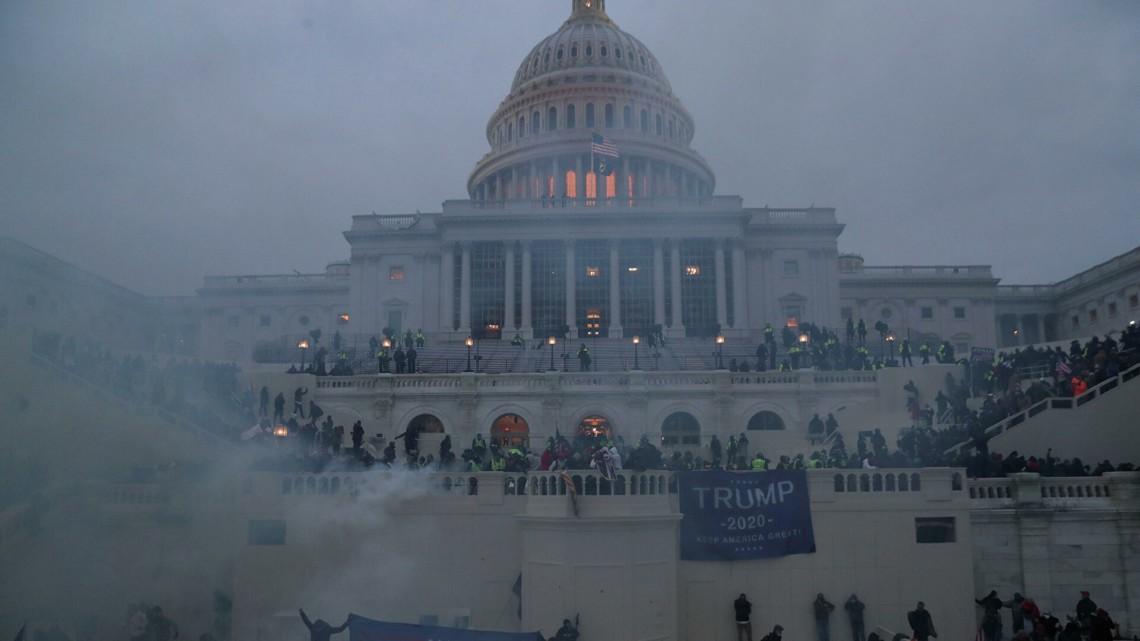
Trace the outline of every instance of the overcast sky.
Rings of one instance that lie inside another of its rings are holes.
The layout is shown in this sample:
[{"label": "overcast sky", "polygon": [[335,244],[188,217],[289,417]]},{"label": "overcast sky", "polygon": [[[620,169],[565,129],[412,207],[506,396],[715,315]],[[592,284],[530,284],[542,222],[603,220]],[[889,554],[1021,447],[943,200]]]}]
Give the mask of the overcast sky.
[{"label": "overcast sky", "polygon": [[[95,0],[65,1],[7,0],[0,3],[0,234],[9,235],[148,294],[191,293],[205,274],[314,272],[349,253],[342,235],[353,214],[437,211],[444,199],[464,197],[466,176],[486,149],[485,122],[502,99],[524,54],[567,17],[571,0]],[[610,16],[653,49],[696,124],[695,148],[711,162],[722,194],[741,194],[748,206],[834,206],[846,225],[839,249],[861,253],[873,264],[986,263],[1007,283],[1052,282],[1140,244],[1140,3],[1057,0],[787,0],[609,0]]]}]

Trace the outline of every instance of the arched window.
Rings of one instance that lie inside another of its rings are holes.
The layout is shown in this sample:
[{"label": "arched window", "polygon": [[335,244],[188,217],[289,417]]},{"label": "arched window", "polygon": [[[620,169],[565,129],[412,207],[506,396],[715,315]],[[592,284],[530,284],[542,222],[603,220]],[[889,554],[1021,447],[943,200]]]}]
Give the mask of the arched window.
[{"label": "arched window", "polygon": [[607,47],[605,45],[601,45],[600,48],[600,53],[601,57],[607,57],[608,53]]},{"label": "arched window", "polygon": [[566,197],[570,199],[574,199],[578,197],[577,186],[577,179],[576,172],[572,170],[567,171],[565,176],[566,192]]},{"label": "arched window", "polygon": [[586,106],[585,121],[585,125],[587,128],[591,128],[595,126],[595,108],[593,103],[587,103]]},{"label": "arched window", "polygon": [[427,433],[444,433],[444,426],[438,417],[430,414],[421,414],[412,419],[408,425],[407,430],[411,431],[414,430],[420,434]]},{"label": "arched window", "polygon": [[589,444],[601,443],[609,440],[612,436],[612,428],[607,418],[599,415],[593,415],[582,419],[576,431],[576,437],[580,437],[592,442]]},{"label": "arched window", "polygon": [[503,447],[527,446],[529,442],[529,425],[525,419],[516,414],[505,414],[496,419],[491,425],[491,441]]},{"label": "arched window", "polygon": [[587,43],[585,50],[585,56],[590,58],[593,54],[592,45],[588,44]]},{"label": "arched window", "polygon": [[747,426],[747,430],[752,431],[777,431],[785,429],[785,425],[780,416],[773,412],[764,410],[756,413],[749,421]]},{"label": "arched window", "polygon": [[568,129],[572,129],[576,127],[576,109],[575,105],[571,104],[566,106],[566,126]]},{"label": "arched window", "polygon": [[586,198],[590,200],[595,200],[597,197],[597,177],[596,172],[590,171],[585,173],[585,180]]},{"label": "arched window", "polygon": [[615,114],[614,105],[610,104],[606,104],[604,109],[605,125],[606,128],[613,128],[615,125]]},{"label": "arched window", "polygon": [[525,127],[525,117],[520,116],[518,120],[518,131],[520,139],[523,138],[526,130]]},{"label": "arched window", "polygon": [[628,105],[623,108],[623,128],[629,129],[633,127],[632,114],[632,108]]},{"label": "arched window", "polygon": [[657,135],[663,135],[663,119],[661,114],[656,114],[656,131]]},{"label": "arched window", "polygon": [[556,55],[556,59],[560,61],[563,57],[564,50],[560,47],[557,51]]},{"label": "arched window", "polygon": [[615,55],[616,58],[620,60],[622,57],[622,51],[620,47],[615,47],[614,51]]},{"label": "arched window", "polygon": [[513,141],[514,126],[514,122],[508,123],[507,132],[507,138],[508,142]]},{"label": "arched window", "polygon": [[558,127],[557,109],[554,107],[550,107],[548,110],[547,123],[547,130],[556,130]]},{"label": "arched window", "polygon": [[538,134],[540,131],[540,114],[537,110],[532,113],[531,130],[531,134]]},{"label": "arched window", "polygon": [[647,133],[649,129],[649,116],[647,110],[642,110],[640,116],[640,128],[643,133]]},{"label": "arched window", "polygon": [[578,48],[577,44],[573,44],[571,48],[571,54],[570,54],[572,58],[577,58],[578,56]]},{"label": "arched window", "polygon": [[667,417],[661,427],[662,444],[667,446],[686,445],[700,445],[700,425],[696,418],[687,412],[674,412]]}]

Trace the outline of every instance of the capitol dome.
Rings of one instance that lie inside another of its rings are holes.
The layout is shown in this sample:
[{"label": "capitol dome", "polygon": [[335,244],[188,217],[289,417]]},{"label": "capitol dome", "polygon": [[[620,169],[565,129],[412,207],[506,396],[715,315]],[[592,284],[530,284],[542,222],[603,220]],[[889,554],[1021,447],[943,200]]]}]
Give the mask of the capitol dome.
[{"label": "capitol dome", "polygon": [[[477,164],[467,183],[471,199],[490,203],[514,200],[530,200],[562,204],[593,204],[600,200],[636,205],[662,198],[697,199],[711,197],[716,180],[706,162],[689,146],[694,134],[694,120],[676,97],[658,60],[641,41],[619,28],[605,12],[605,0],[572,0],[571,15],[560,28],[533,47],[518,67],[508,94],[488,122],[486,134],[491,150]],[[598,160],[589,153],[595,136],[602,136],[619,151],[608,167],[595,166]]]}]

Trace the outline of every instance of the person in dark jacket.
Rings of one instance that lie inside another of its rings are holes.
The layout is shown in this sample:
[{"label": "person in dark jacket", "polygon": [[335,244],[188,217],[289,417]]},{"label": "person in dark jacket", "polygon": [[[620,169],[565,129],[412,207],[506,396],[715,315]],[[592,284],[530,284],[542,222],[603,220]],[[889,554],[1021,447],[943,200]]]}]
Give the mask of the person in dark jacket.
[{"label": "person in dark jacket", "polygon": [[866,641],[865,637],[864,616],[865,604],[861,602],[855,594],[852,594],[846,602],[845,606],[851,625],[853,641]]},{"label": "person in dark jacket", "polygon": [[747,599],[745,594],[741,593],[739,597],[734,602],[735,618],[738,641],[743,641],[743,637],[747,635],[748,641],[752,641],[752,627],[750,617],[752,608],[752,604]]},{"label": "person in dark jacket", "polygon": [[1111,641],[1115,638],[1116,624],[1110,617],[1106,611],[1102,609],[1098,609],[1091,621],[1091,626],[1090,641]]},{"label": "person in dark jacket", "polygon": [[1022,608],[1025,599],[1019,592],[1015,592],[1011,600],[1002,604],[1011,609],[1012,631],[1013,635],[1015,636],[1024,629],[1024,612]]},{"label": "person in dark jacket", "polygon": [[308,392],[307,388],[299,387],[295,389],[293,396],[294,400],[293,413],[296,414],[301,418],[305,418],[304,413],[304,406],[303,401],[304,397]]},{"label": "person in dark jacket", "polygon": [[770,633],[763,637],[761,641],[782,641],[782,635],[783,627],[780,625],[776,625]]},{"label": "person in dark jacket", "polygon": [[907,617],[908,623],[912,630],[912,634],[915,641],[927,641],[931,638],[937,638],[938,636],[930,614],[925,608],[924,602],[919,601],[916,606],[916,609],[908,612]]},{"label": "person in dark jacket", "polygon": [[1002,625],[1000,610],[1003,606],[1001,599],[997,596],[997,591],[992,591],[981,599],[975,599],[976,604],[984,608],[982,624],[982,631],[984,635],[985,641],[999,641],[1001,637]]},{"label": "person in dark jacket", "polygon": [[329,641],[332,635],[343,631],[347,628],[348,624],[347,620],[340,626],[334,628],[322,619],[319,619],[315,622],[311,622],[304,611],[300,608],[299,612],[302,620],[310,632],[310,641]]},{"label": "person in dark jacket", "polygon": [[813,605],[813,609],[819,641],[829,641],[830,637],[829,623],[831,614],[836,607],[826,599],[822,593],[818,593]]},{"label": "person in dark jacket", "polygon": [[283,393],[279,393],[274,400],[274,420],[277,422],[284,422],[284,415],[285,398]]},{"label": "person in dark jacket", "polygon": [[1085,628],[1089,625],[1098,608],[1096,603],[1091,600],[1089,591],[1081,591],[1081,598],[1076,605],[1076,613],[1078,622]]},{"label": "person in dark jacket", "polygon": [[361,421],[357,420],[354,424],[351,433],[354,453],[359,453],[363,444],[364,430]]},{"label": "person in dark jacket", "polygon": [[269,393],[267,386],[263,386],[260,391],[259,396],[259,417],[268,417]]}]

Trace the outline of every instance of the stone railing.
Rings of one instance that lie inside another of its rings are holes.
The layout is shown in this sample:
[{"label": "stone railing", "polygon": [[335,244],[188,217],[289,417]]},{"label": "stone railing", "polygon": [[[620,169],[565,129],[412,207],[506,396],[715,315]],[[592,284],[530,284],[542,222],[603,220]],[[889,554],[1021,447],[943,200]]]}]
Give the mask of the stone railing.
[{"label": "stone railing", "polygon": [[231,288],[295,287],[302,286],[323,286],[333,284],[345,284],[337,281],[347,281],[347,275],[322,273],[318,274],[251,275],[219,276],[209,276],[204,279],[204,289]]},{"label": "stone railing", "polygon": [[[1140,377],[1140,363],[1122,372],[1118,376],[1108,379],[1089,389],[1078,397],[1055,397],[1042,400],[1022,411],[1011,415],[1002,420],[991,425],[985,431],[987,441],[1024,423],[1029,419],[1049,410],[1058,409],[1075,409],[1122,385]],[[972,440],[966,440],[946,450],[945,455],[954,456],[964,449],[972,447]]]},{"label": "stone railing", "polygon": [[1140,488],[1140,472],[1116,472],[1092,477],[1043,477],[1035,473],[1014,474],[1004,478],[969,480],[969,494],[972,504],[977,508],[1012,508],[1020,506],[1071,507],[1107,507],[1112,500],[1127,500],[1135,498]]},{"label": "stone railing", "polygon": [[443,202],[443,216],[470,216],[485,215],[489,212],[504,212],[524,214],[530,212],[540,212],[547,209],[569,209],[580,208],[594,211],[598,210],[617,209],[625,210],[634,209],[651,210],[655,212],[668,211],[739,211],[742,207],[742,200],[736,196],[711,196],[699,198],[664,197],[654,198],[611,198],[589,199],[560,198],[556,197],[531,199],[522,198],[518,199],[481,201],[475,200],[451,200]]},{"label": "stone railing", "polygon": [[704,387],[718,385],[730,386],[787,385],[829,385],[874,384],[877,380],[877,373],[869,371],[849,371],[845,372],[804,370],[789,372],[762,372],[742,373],[719,370],[696,372],[654,372],[638,370],[625,372],[563,372],[491,374],[481,373],[396,375],[361,375],[346,377],[324,377],[317,380],[317,389],[333,391],[364,392],[387,390],[452,390],[470,387],[489,391],[493,389],[514,390],[573,390],[618,389],[634,386]]}]

